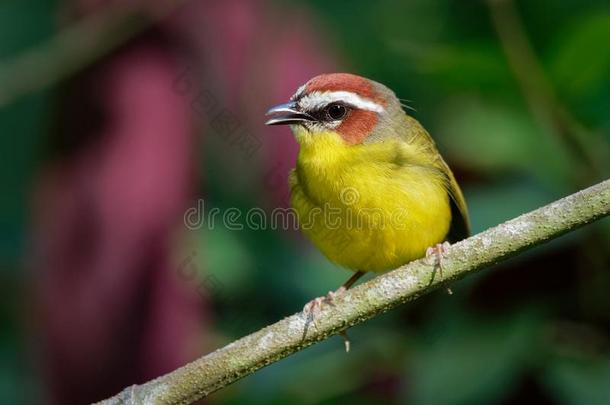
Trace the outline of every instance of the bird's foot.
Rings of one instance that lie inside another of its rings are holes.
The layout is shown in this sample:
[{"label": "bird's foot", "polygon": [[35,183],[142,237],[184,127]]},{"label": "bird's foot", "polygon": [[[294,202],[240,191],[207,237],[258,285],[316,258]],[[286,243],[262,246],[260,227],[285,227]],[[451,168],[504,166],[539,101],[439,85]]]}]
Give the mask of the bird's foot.
[{"label": "bird's foot", "polygon": [[425,253],[426,261],[429,265],[433,265],[436,267],[438,267],[440,276],[443,277],[443,270],[444,266],[443,261],[443,256],[447,250],[450,246],[449,242],[443,242],[427,248]]},{"label": "bird's foot", "polygon": [[329,304],[334,307],[334,299],[344,294],[347,289],[345,286],[340,286],[337,290],[333,291],[329,291],[327,295],[324,298],[324,302]]},{"label": "bird's foot", "polygon": [[[316,313],[320,311],[323,305],[329,305],[334,306],[334,299],[339,296],[343,294],[347,289],[343,286],[335,291],[330,291],[326,296],[322,297],[318,297],[312,300],[305,305],[303,311],[307,319],[307,323],[313,323],[315,326]],[[345,352],[349,353],[351,346],[351,342],[348,335],[346,330],[339,333],[342,338],[344,342]]]},{"label": "bird's foot", "polygon": [[[444,277],[443,274],[444,265],[443,263],[444,255],[447,251],[450,246],[449,242],[443,242],[427,248],[426,250],[425,259],[427,263],[434,266],[439,269],[439,273],[442,279]],[[447,287],[447,291],[450,295],[453,293],[451,289]]]},{"label": "bird's foot", "polygon": [[[323,305],[329,305],[334,306],[334,300],[345,293],[354,283],[364,275],[364,271],[358,271],[352,275],[341,287],[334,291],[330,291],[326,296],[313,299],[304,306],[303,313],[306,318],[305,327],[303,333],[303,339],[305,338],[310,324],[313,323],[317,328],[315,320],[316,314],[321,310]],[[344,341],[346,352],[349,352],[351,343],[346,331],[342,331],[340,334]]]},{"label": "bird's foot", "polygon": [[334,306],[334,299],[339,296],[343,294],[346,290],[346,286],[342,286],[334,291],[329,291],[327,295],[323,297],[318,297],[310,301],[305,305],[303,309],[303,313],[311,319],[315,318],[315,313],[320,311],[323,305],[327,304],[333,306]]}]

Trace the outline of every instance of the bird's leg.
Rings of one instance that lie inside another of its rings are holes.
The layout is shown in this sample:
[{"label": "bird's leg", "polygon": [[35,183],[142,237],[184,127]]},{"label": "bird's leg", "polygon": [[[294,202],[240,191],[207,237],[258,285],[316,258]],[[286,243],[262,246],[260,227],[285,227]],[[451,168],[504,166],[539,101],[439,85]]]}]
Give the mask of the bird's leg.
[{"label": "bird's leg", "polygon": [[335,298],[341,295],[354,284],[364,275],[364,271],[358,271],[352,275],[344,284],[334,291],[330,291],[324,299],[324,302],[328,303],[332,305]]},{"label": "bird's leg", "polygon": [[[426,248],[426,263],[432,264],[436,267],[438,267],[441,278],[443,278],[443,256],[447,250],[450,246],[449,242],[445,242],[437,244],[434,246]],[[453,293],[451,289],[447,287],[447,291],[450,295]],[[435,260],[431,263],[430,263],[431,259]]]},{"label": "bird's leg", "polygon": [[439,243],[434,246],[428,247],[425,254],[427,263],[438,267],[441,278],[443,278],[443,256],[446,252],[446,251],[450,246],[449,242],[442,242],[444,243]]},{"label": "bird's leg", "polygon": [[313,319],[314,313],[317,307],[318,311],[324,303],[328,304],[333,305],[333,300],[337,297],[341,295],[355,283],[359,279],[364,275],[364,271],[357,271],[340,287],[336,291],[331,291],[324,297],[318,297],[312,300],[305,305],[303,311],[309,318]]}]

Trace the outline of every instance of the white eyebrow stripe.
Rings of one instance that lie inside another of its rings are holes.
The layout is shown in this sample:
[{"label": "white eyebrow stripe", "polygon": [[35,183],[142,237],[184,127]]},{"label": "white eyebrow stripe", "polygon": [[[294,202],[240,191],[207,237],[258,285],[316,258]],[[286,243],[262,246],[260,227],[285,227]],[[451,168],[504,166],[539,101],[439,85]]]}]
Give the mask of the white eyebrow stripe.
[{"label": "white eyebrow stripe", "polygon": [[291,100],[295,100],[299,98],[304,92],[306,88],[306,84],[303,84],[303,85],[299,87],[295,93],[291,98]]},{"label": "white eyebrow stripe", "polygon": [[299,99],[299,104],[301,108],[307,111],[311,111],[325,106],[334,102],[343,102],[347,104],[363,110],[373,111],[379,113],[384,112],[384,107],[381,105],[369,99],[360,96],[354,93],[346,91],[335,91],[323,92],[315,91]]}]

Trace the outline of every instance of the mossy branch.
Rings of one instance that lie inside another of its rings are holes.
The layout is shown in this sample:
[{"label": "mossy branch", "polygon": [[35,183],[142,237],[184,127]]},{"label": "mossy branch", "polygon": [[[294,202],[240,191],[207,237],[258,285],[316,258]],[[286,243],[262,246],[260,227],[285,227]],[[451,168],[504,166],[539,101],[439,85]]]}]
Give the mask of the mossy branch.
[{"label": "mossy branch", "polygon": [[443,260],[443,279],[425,259],[418,260],[359,285],[336,299],[333,306],[325,306],[316,317],[316,323],[306,328],[308,321],[302,313],[297,313],[263,329],[240,339],[168,374],[141,385],[133,385],[115,396],[100,403],[107,404],[189,404],[291,354],[329,337],[435,289],[518,253],[610,214],[610,179],[603,182],[497,226],[453,245],[448,250]]}]

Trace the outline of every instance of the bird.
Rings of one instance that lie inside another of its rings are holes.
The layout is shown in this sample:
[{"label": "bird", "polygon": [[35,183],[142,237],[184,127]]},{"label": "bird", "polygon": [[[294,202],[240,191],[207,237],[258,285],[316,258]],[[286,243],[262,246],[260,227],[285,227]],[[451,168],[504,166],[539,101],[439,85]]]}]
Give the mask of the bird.
[{"label": "bird", "polygon": [[442,256],[450,244],[470,235],[469,215],[464,196],[451,170],[439,152],[433,139],[420,123],[405,111],[400,100],[390,88],[378,82],[350,73],[326,73],[314,77],[298,88],[288,101],[269,109],[267,125],[289,125],[299,146],[296,164],[289,174],[290,203],[296,214],[301,230],[330,261],[355,273],[340,288],[308,303],[305,308],[311,311],[324,302],[329,302],[349,288],[367,272],[382,273],[423,257],[435,257],[442,277]]}]

